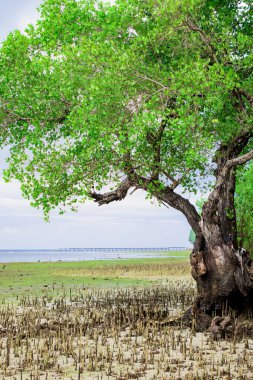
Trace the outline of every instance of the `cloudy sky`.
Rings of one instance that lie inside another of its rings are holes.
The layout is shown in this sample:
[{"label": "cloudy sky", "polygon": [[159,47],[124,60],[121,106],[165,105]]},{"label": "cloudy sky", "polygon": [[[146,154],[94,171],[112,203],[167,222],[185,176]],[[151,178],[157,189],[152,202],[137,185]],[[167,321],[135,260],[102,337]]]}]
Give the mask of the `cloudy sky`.
[{"label": "cloudy sky", "polygon": [[[188,246],[189,227],[184,217],[174,210],[158,206],[145,199],[145,194],[140,191],[136,192],[123,201],[101,207],[91,202],[81,205],[77,214],[70,213],[60,216],[56,213],[52,214],[49,223],[44,221],[41,212],[32,208],[27,201],[22,198],[19,188],[19,184],[15,182],[7,184],[0,180],[0,249],[52,248],[69,247],[158,247],[179,246]],[[0,0],[0,42],[4,39],[11,30],[18,29],[24,30],[28,23],[34,23],[39,16],[36,9],[42,1],[38,0]],[[0,160],[1,170],[4,166],[6,152],[0,152]]]}]

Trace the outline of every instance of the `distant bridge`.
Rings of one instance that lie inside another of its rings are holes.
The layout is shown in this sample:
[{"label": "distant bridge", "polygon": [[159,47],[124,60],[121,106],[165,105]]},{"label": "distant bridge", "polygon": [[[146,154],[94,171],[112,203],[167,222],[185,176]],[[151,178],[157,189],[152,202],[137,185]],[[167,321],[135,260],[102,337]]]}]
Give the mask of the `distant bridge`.
[{"label": "distant bridge", "polygon": [[187,247],[155,247],[141,248],[137,247],[127,248],[117,248],[108,247],[104,248],[62,248],[56,251],[71,252],[160,252],[177,251],[181,251],[188,250],[191,248]]},{"label": "distant bridge", "polygon": [[0,252],[157,252],[180,251],[189,250],[192,248],[188,247],[143,247],[137,247],[123,248],[125,247],[119,248],[108,247],[90,248],[82,248],[78,247],[80,248],[70,248],[48,249],[0,249]]}]

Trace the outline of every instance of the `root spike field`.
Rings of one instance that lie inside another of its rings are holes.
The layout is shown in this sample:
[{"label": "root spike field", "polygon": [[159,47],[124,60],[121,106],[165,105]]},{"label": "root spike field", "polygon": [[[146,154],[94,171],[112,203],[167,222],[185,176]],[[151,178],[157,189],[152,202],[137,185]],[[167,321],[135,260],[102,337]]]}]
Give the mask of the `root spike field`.
[{"label": "root spike field", "polygon": [[75,380],[88,379],[92,380],[163,379],[173,380],[186,379],[253,379],[253,341],[246,336],[239,339],[234,335],[217,340],[213,339],[209,332],[202,333],[194,331],[194,320],[190,329],[179,323],[171,325],[170,321],[181,315],[191,304],[196,294],[195,284],[190,275],[189,260],[181,257],[176,258],[142,259],[101,261],[33,263],[14,263],[0,264],[0,380],[39,380],[64,379]]}]

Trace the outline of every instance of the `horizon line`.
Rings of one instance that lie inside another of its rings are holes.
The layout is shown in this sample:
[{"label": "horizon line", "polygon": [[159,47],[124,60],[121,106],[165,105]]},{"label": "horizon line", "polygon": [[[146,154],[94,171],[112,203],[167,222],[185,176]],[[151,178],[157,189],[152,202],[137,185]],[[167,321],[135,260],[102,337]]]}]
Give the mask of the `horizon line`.
[{"label": "horizon line", "polygon": [[85,250],[114,250],[129,250],[133,249],[138,250],[138,249],[142,250],[145,249],[149,250],[158,249],[166,250],[177,249],[191,249],[191,247],[179,246],[168,246],[166,247],[71,247],[51,248],[22,248],[18,249],[14,248],[0,248],[0,252],[3,251],[64,251]]}]

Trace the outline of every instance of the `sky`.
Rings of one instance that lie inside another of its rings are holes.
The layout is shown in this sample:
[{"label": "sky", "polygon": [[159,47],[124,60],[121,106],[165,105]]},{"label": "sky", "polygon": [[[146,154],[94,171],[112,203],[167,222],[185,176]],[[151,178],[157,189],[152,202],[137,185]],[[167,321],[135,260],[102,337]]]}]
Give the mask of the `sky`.
[{"label": "sky", "polygon": [[[190,246],[188,239],[190,229],[183,215],[171,208],[159,207],[156,202],[152,203],[145,199],[144,191],[137,191],[122,201],[99,207],[91,201],[79,206],[78,213],[67,213],[59,216],[56,211],[51,214],[50,222],[45,222],[41,211],[31,207],[28,201],[22,198],[19,183],[15,181],[7,184],[0,179],[0,249],[19,249],[77,247],[155,247]],[[16,29],[24,30],[27,24],[36,22],[39,15],[36,9],[42,1],[38,0],[0,0],[0,41],[4,40],[8,33]],[[0,151],[0,171],[5,167],[6,151]]]}]

